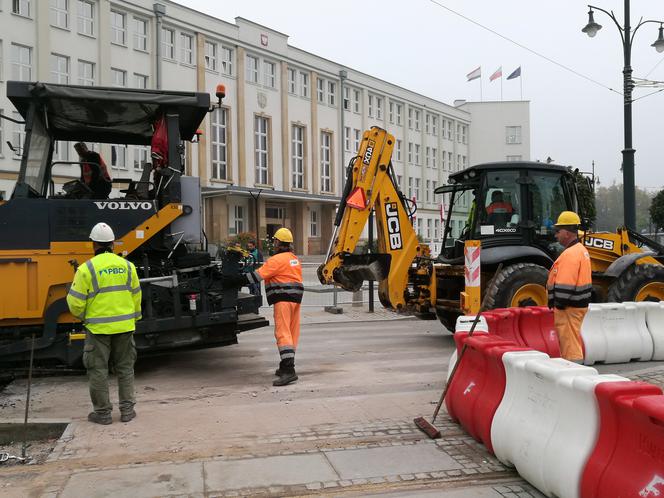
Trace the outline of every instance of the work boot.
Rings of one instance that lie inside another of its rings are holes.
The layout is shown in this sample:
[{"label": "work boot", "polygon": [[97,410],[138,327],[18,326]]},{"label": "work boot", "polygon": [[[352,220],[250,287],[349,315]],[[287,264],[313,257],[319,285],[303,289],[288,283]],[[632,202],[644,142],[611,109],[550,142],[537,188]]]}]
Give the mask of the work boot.
[{"label": "work boot", "polygon": [[110,414],[104,414],[96,412],[91,412],[88,416],[88,421],[98,424],[105,425],[110,425],[112,422],[112,418]]},{"label": "work boot", "polygon": [[129,422],[136,417],[136,413],[134,409],[132,409],[129,411],[121,412],[121,419],[120,417],[121,422]]},{"label": "work boot", "polygon": [[294,366],[294,358],[289,358],[282,360],[279,370],[279,378],[273,382],[273,386],[283,386],[292,383],[298,379]]}]

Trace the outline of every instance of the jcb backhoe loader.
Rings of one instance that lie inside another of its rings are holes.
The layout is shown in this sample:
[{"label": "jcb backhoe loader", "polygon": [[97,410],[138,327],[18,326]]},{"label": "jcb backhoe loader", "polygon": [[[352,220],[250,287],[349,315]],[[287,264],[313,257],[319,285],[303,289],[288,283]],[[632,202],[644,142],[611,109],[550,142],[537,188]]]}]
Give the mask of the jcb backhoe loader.
[{"label": "jcb backhoe loader", "polygon": [[[464,291],[464,245],[466,240],[479,240],[481,244],[481,260],[482,294],[488,292],[489,308],[547,305],[546,281],[548,270],[562,249],[555,241],[553,225],[561,211],[578,211],[577,189],[573,174],[568,167],[532,162],[511,162],[480,164],[450,175],[448,184],[437,189],[436,194],[448,194],[451,199],[446,211],[450,214],[462,196],[467,196],[472,207],[461,236],[453,239],[449,216],[446,221],[441,252],[436,258],[429,257],[426,248],[419,244],[411,222],[414,208],[398,189],[390,161],[395,138],[378,127],[364,133],[358,156],[349,165],[345,189],[337,215],[334,234],[326,259],[317,272],[323,284],[337,284],[348,290],[357,290],[365,280],[378,280],[380,301],[387,308],[408,310],[423,318],[438,317],[445,327],[453,331],[456,318],[463,313],[461,296]],[[664,300],[664,267],[661,262],[664,246],[626,228],[619,228],[615,233],[582,231],[579,235],[591,255],[593,274],[593,301],[600,302]],[[353,254],[371,209],[375,209],[376,217],[378,253],[363,255]],[[489,290],[485,287],[502,261],[503,267]]]},{"label": "jcb backhoe loader", "polygon": [[[137,266],[143,294],[143,318],[137,324],[135,338],[138,354],[235,344],[240,331],[264,326],[268,323],[257,313],[261,298],[221,287],[221,274],[237,272],[242,256],[230,250],[221,262],[211,260],[204,243],[200,220],[200,189],[197,178],[184,176],[182,140],[192,141],[202,120],[211,109],[209,94],[201,93],[72,86],[10,81],[7,85],[7,95],[25,121],[25,135],[18,179],[10,199],[0,204],[0,364],[9,365],[24,361],[34,343],[35,359],[74,365],[80,360],[85,335],[80,322],[68,313],[65,297],[77,267],[93,256],[92,245],[88,238],[92,226],[102,221],[110,225],[118,238],[114,249]],[[53,156],[56,141],[74,141],[151,146],[156,122],[166,122],[167,162],[155,179],[150,180],[150,164],[146,164],[142,181],[113,179],[127,188],[108,199],[96,199],[84,183],[78,180],[65,183],[62,192],[56,192],[53,178],[57,173],[59,163]]]}]

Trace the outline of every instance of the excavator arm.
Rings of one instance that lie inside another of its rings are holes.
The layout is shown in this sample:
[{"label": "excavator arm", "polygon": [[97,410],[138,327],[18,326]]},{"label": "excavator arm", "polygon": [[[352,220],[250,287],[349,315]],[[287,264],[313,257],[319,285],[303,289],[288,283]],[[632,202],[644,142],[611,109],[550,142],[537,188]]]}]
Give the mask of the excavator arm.
[{"label": "excavator arm", "polygon": [[[428,312],[435,301],[435,282],[432,263],[426,246],[420,246],[411,221],[414,209],[410,210],[411,204],[398,189],[391,163],[391,157],[395,142],[395,138],[382,128],[374,127],[364,133],[358,154],[350,163],[347,169],[346,183],[335,221],[335,227],[325,261],[318,269],[318,277],[322,284],[336,284],[349,291],[359,290],[365,280],[379,281],[379,297],[384,307],[392,309]],[[378,253],[354,254],[358,242],[367,223],[372,209],[375,209]]]}]

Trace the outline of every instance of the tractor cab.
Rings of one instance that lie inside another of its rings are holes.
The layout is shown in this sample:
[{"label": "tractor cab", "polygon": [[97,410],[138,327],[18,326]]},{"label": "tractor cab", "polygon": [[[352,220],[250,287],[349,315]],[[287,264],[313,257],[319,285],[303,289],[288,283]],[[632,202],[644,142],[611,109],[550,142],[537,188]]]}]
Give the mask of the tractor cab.
[{"label": "tractor cab", "polygon": [[516,257],[522,259],[526,257],[548,268],[560,249],[555,241],[553,226],[560,212],[567,210],[577,211],[577,199],[573,176],[567,167],[533,162],[482,163],[449,176],[449,184],[437,189],[436,193],[449,195],[449,207],[445,210],[450,214],[458,211],[458,204],[469,206],[464,228],[456,239],[452,237],[451,216],[446,220],[440,262],[458,264],[463,256],[464,242],[469,239],[482,241],[484,263],[497,262]]}]

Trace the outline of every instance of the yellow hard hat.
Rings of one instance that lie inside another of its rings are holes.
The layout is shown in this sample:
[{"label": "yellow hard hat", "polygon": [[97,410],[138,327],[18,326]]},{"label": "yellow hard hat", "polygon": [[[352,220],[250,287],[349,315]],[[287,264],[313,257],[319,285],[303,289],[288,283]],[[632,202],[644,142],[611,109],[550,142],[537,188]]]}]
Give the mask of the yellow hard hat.
[{"label": "yellow hard hat", "polygon": [[563,226],[572,226],[581,224],[580,218],[577,213],[570,211],[563,211],[559,216],[556,224],[555,225],[556,227]]},{"label": "yellow hard hat", "polygon": [[293,237],[292,232],[288,229],[283,227],[278,229],[275,233],[273,237],[278,240],[282,242],[291,243],[293,242]]}]

